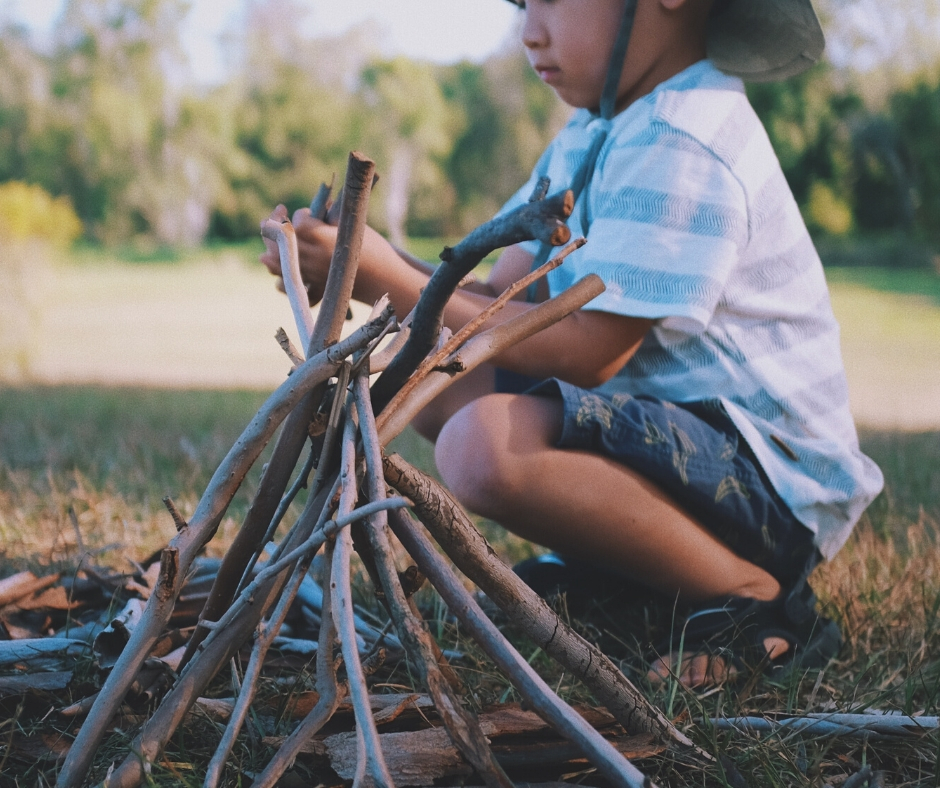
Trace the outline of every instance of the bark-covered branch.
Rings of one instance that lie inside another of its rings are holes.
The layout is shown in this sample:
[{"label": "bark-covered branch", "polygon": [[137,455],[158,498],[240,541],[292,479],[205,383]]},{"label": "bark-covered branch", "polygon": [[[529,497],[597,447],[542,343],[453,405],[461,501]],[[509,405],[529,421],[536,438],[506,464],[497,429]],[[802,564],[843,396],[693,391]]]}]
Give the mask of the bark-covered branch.
[{"label": "bark-covered branch", "polygon": [[373,387],[372,396],[376,414],[380,412],[434,347],[441,329],[445,306],[464,277],[492,251],[529,240],[538,239],[556,246],[566,243],[570,238],[570,231],[564,222],[573,210],[573,197],[569,190],[544,199],[528,203],[479,227],[453,248],[446,247],[441,254],[442,262],[431,277],[415,310],[410,337],[405,345]]}]

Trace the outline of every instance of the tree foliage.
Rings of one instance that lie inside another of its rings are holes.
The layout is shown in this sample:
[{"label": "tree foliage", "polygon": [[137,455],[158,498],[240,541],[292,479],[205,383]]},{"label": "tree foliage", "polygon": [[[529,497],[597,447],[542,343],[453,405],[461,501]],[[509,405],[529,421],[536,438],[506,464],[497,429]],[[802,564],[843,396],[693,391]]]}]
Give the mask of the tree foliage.
[{"label": "tree foliage", "polygon": [[[0,26],[0,180],[32,184],[71,201],[88,237],[106,243],[192,245],[209,237],[238,238],[256,234],[259,219],[280,201],[294,209],[306,203],[321,181],[342,174],[349,149],[362,149],[377,160],[381,176],[372,219],[398,243],[407,235],[459,235],[489,218],[523,181],[568,112],[517,53],[496,55],[485,62],[438,66],[379,55],[379,33],[366,26],[333,40],[306,35],[308,8],[296,0],[250,0],[240,25],[230,32],[226,83],[206,88],[192,79],[179,41],[188,6],[185,0],[68,0],[49,47],[40,50],[21,29]],[[916,53],[907,53],[903,70],[884,63],[869,80],[859,77],[856,65],[825,63],[788,82],[749,86],[748,90],[811,229],[829,235],[895,229],[936,239],[940,233],[940,159],[935,150],[940,134],[940,38],[920,34]],[[840,52],[888,51],[898,43],[894,27],[862,42],[858,12],[869,0],[825,0],[819,3],[836,61]],[[940,23],[935,7],[923,0],[904,0],[906,31],[915,19],[924,31]],[[892,15],[871,6],[890,28]]]}]

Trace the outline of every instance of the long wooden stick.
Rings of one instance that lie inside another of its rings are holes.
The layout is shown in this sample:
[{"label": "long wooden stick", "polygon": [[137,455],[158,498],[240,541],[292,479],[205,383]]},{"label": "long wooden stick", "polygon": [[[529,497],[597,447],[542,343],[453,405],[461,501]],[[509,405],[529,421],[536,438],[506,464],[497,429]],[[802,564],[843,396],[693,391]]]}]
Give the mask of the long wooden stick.
[{"label": "long wooden stick", "polygon": [[406,344],[373,386],[373,401],[377,414],[381,411],[435,345],[441,329],[443,314],[446,304],[462,280],[487,254],[496,249],[537,238],[556,246],[566,243],[570,238],[570,230],[564,223],[573,208],[573,196],[569,190],[545,199],[528,203],[479,227],[453,248],[446,247],[441,254],[442,262],[431,277],[415,309],[411,334]]},{"label": "long wooden stick", "polygon": [[[333,654],[336,641],[336,632],[332,615],[331,595],[327,592],[323,597],[316,667],[316,688],[319,696],[315,706],[289,737],[283,743],[264,770],[252,784],[252,788],[272,788],[291,765],[306,743],[333,716],[341,699],[336,672],[336,662]],[[331,568],[333,556],[333,542],[327,542],[320,581],[322,587],[329,588],[331,584]]]},{"label": "long wooden stick", "polygon": [[[445,677],[437,660],[438,651],[423,623],[415,614],[410,599],[406,599],[392,560],[392,553],[387,533],[388,521],[387,512],[378,512],[370,521],[366,532],[376,564],[376,568],[392,620],[411,661],[419,672],[419,677],[428,690],[451,740],[490,788],[511,788],[512,783],[494,757],[477,719],[462,706],[451,683]],[[369,393],[367,371],[355,381],[354,393],[366,465],[366,488],[369,496],[373,501],[385,499],[386,490],[383,476],[381,450]]]},{"label": "long wooden stick", "polygon": [[376,417],[382,445],[386,445],[410,423],[414,416],[446,388],[478,366],[519,342],[552,325],[583,306],[604,291],[603,282],[595,274],[590,274],[562,293],[509,320],[472,337],[447,362],[447,370],[434,370],[414,389],[406,400],[398,404],[394,411],[385,410]]},{"label": "long wooden stick", "polygon": [[561,734],[579,745],[586,756],[612,784],[624,788],[653,788],[653,784],[577,713],[560,700],[528,663],[509,643],[498,629],[485,615],[473,597],[464,587],[418,525],[402,509],[390,514],[389,521],[397,537],[461,623],[514,684],[529,706]]},{"label": "long wooden stick", "polygon": [[299,256],[296,233],[289,219],[279,223],[271,218],[262,223],[261,230],[262,236],[276,242],[279,252],[282,277],[287,297],[292,310],[298,334],[305,348],[309,348],[314,328],[314,320],[311,314],[308,295],[302,279],[299,263]]},{"label": "long wooden stick", "polygon": [[475,318],[462,327],[437,351],[425,358],[408,380],[389,402],[384,410],[391,413],[400,405],[431,371],[440,365],[474,334],[483,324],[502,309],[516,295],[562,264],[566,257],[586,243],[585,238],[580,238],[568,245],[555,257],[509,286]]},{"label": "long wooden stick", "polygon": [[[206,620],[216,620],[230,603],[258,543],[266,532],[307,439],[307,427],[322,398],[323,389],[317,386],[305,397],[287,419],[274,447],[271,458],[262,473],[258,488],[242,526],[225,555],[219,572],[211,590],[202,615]],[[306,353],[308,358],[339,340],[347,311],[358,266],[375,167],[373,161],[353,151],[349,157],[341,205],[336,245],[328,274],[325,291]],[[183,661],[184,665],[192,658],[205,635],[204,631],[197,629],[187,646]]]},{"label": "long wooden stick", "polygon": [[[379,742],[377,728],[372,714],[368,691],[357,648],[350,580],[350,561],[352,553],[352,539],[345,529],[335,539],[330,589],[334,623],[340,640],[356,722],[357,741],[360,755],[357,765],[354,787],[374,784],[382,788],[395,788],[386,765]],[[355,451],[355,425],[352,419],[347,419],[343,440],[342,485],[339,514],[344,515],[354,507],[357,494]]]}]

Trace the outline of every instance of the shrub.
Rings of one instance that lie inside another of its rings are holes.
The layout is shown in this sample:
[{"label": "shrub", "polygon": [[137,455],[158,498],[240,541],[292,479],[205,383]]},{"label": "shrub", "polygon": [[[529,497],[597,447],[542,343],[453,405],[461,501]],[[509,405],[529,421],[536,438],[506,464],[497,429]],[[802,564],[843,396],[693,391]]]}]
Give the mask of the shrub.
[{"label": "shrub", "polygon": [[53,197],[41,187],[17,181],[10,181],[0,185],[0,240],[17,241],[38,237],[55,246],[64,247],[70,246],[83,232],[83,226],[67,196]]}]

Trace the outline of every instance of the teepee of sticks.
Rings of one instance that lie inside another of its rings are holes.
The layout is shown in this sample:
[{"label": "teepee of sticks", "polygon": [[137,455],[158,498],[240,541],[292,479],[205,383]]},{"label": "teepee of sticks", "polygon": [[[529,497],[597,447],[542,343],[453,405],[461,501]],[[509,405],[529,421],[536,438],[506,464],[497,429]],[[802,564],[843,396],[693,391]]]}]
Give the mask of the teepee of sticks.
[{"label": "teepee of sticks", "polygon": [[[105,782],[111,788],[138,786],[205,687],[245,644],[252,648],[241,689],[203,784],[219,786],[224,765],[249,710],[264,659],[317,554],[322,603],[316,664],[317,701],[252,785],[273,786],[311,737],[329,721],[347,694],[356,718],[354,786],[394,786],[379,739],[359,651],[349,579],[353,543],[381,596],[407,660],[428,693],[450,740],[487,786],[513,785],[494,756],[478,719],[462,703],[460,685],[409,596],[408,573],[399,574],[390,545],[390,530],[469,634],[539,716],[574,745],[613,786],[652,785],[620,752],[553,692],[491,622],[451,568],[451,562],[472,581],[541,649],[584,683],[629,734],[651,734],[667,746],[693,752],[692,743],[637,691],[610,659],[574,631],[502,562],[444,487],[383,448],[443,389],[495,355],[579,309],[604,289],[593,274],[521,316],[484,331],[479,328],[512,297],[556,265],[583,240],[570,244],[553,260],[509,289],[475,320],[451,336],[441,328],[444,305],[477,263],[492,250],[534,238],[562,247],[571,240],[565,220],[573,208],[570,191],[547,197],[548,183],[541,183],[529,203],[478,228],[454,248],[447,248],[412,314],[399,325],[387,300],[376,304],[367,323],[340,340],[358,263],[374,171],[373,161],[353,152],[339,202],[338,239],[318,316],[313,322],[299,271],[296,238],[290,222],[267,221],[261,232],[278,243],[285,287],[307,353],[289,349],[296,365],[283,384],[273,392],[222,461],[188,523],[168,502],[179,532],[162,552],[159,576],[144,611],[109,674],[63,763],[57,785],[62,788],[82,786],[109,725],[165,628],[197,555],[214,535],[234,494],[267,443],[278,436],[241,529],[226,553],[174,680]],[[313,473],[304,509],[262,568],[258,561],[291,501]],[[331,191],[324,186],[311,205],[315,215],[326,216]],[[338,682],[336,651],[345,663],[346,682]],[[378,351],[381,341],[393,331],[397,334]],[[370,389],[370,375],[382,372]],[[306,445],[310,458],[299,462]]]}]

